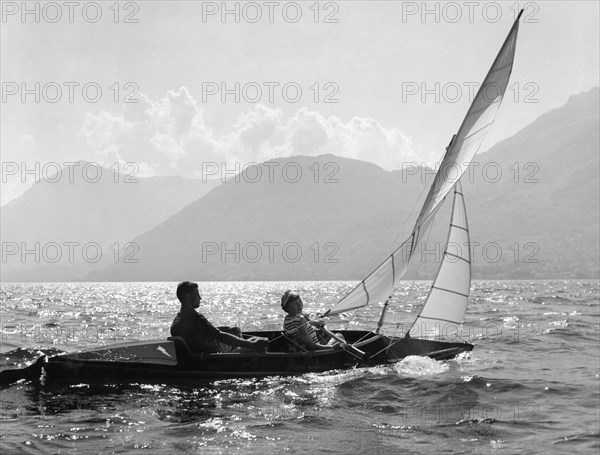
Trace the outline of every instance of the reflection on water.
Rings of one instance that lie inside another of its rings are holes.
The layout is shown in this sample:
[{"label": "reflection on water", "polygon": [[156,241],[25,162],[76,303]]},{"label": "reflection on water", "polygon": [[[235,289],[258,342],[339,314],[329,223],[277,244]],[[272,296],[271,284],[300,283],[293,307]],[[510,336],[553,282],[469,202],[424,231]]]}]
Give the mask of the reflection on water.
[{"label": "reflection on water", "polygon": [[[599,445],[598,410],[600,373],[597,362],[598,283],[594,282],[489,282],[476,282],[466,319],[474,329],[463,332],[476,347],[471,354],[446,363],[412,356],[393,366],[284,377],[204,382],[193,387],[136,384],[55,386],[44,383],[17,384],[1,390],[2,452],[125,453],[143,448],[158,453],[228,453],[237,450],[243,453],[321,452],[416,453],[452,452],[471,453],[534,453],[596,451]],[[167,337],[172,318],[177,311],[173,283],[75,284],[11,284],[2,288],[2,362],[12,366],[37,358],[41,352],[52,354],[111,343]],[[280,326],[283,316],[277,300],[285,289],[295,289],[305,295],[309,313],[323,310],[352,285],[348,283],[202,283],[203,311],[215,324],[267,329]],[[428,283],[413,283],[397,290],[386,328],[389,333],[414,320]],[[371,327],[381,308],[376,305],[338,323],[340,327]]]}]

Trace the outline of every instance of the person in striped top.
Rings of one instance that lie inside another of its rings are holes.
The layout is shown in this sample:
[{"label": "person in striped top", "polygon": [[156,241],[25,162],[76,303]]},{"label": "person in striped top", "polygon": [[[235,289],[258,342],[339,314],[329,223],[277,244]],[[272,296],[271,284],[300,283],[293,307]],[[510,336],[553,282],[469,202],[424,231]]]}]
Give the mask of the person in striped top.
[{"label": "person in striped top", "polygon": [[282,295],[281,304],[282,308],[287,314],[284,319],[283,328],[284,334],[297,345],[302,348],[309,350],[315,350],[330,349],[341,346],[327,335],[322,336],[314,325],[307,323],[312,321],[307,316],[302,314],[303,306],[303,302],[299,295],[289,290]]}]

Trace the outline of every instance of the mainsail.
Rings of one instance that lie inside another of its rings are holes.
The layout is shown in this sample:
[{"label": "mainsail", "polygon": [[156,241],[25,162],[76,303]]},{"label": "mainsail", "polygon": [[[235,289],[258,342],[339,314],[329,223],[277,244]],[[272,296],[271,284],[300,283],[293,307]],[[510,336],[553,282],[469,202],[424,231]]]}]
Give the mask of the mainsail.
[{"label": "mainsail", "polygon": [[374,270],[325,314],[325,316],[333,315],[363,307],[371,303],[389,300],[397,282],[406,272],[411,258],[415,252],[418,244],[444,199],[466,170],[476,154],[492,125],[506,90],[514,61],[519,21],[523,11],[519,14],[480,88],[459,129],[447,149],[413,229],[407,240],[401,245]]},{"label": "mainsail", "polygon": [[411,336],[416,337],[428,338],[452,335],[463,321],[470,290],[471,272],[471,248],[465,202],[459,180],[454,187],[454,196],[451,220],[447,240],[442,259],[435,278],[432,284],[425,304],[410,330]]}]

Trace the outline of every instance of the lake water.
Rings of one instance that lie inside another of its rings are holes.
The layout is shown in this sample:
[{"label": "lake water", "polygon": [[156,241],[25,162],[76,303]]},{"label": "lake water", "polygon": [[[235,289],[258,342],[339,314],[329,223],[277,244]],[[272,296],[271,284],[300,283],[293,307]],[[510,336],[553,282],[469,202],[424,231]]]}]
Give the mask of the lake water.
[{"label": "lake water", "polygon": [[[471,355],[445,362],[412,356],[393,366],[251,380],[217,381],[193,387],[145,384],[53,386],[20,382],[1,390],[1,453],[312,453],[540,453],[597,453],[600,446],[599,284],[596,280],[574,281],[474,281],[462,337],[476,345]],[[1,291],[2,368],[23,366],[43,353],[52,354],[118,342],[165,338],[178,307],[174,294],[176,283],[56,283],[48,284],[3,284]],[[278,297],[288,288],[302,293],[306,313],[324,310],[353,285],[345,282],[256,283],[199,283],[203,300],[200,310],[216,325],[237,325],[244,330],[280,328],[283,316]],[[405,282],[398,287],[384,331],[396,335],[413,322],[426,295],[428,282]],[[374,328],[381,308],[376,305],[356,312],[353,319],[329,323],[332,328]]]}]

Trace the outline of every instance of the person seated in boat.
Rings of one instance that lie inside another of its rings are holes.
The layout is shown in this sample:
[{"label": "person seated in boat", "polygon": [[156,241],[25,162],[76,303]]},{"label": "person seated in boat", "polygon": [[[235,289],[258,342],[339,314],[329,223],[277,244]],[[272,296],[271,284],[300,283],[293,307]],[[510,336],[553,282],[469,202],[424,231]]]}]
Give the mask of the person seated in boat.
[{"label": "person seated in boat", "polygon": [[[303,304],[301,297],[289,290],[283,294],[281,301],[281,307],[287,314],[284,319],[283,328],[284,334],[294,343],[299,347],[309,350],[315,350],[330,349],[336,347],[340,347],[340,344],[330,336],[320,331],[319,327],[324,327],[323,323],[313,321],[306,315],[302,314]],[[338,335],[342,340],[344,336]]]},{"label": "person seated in boat", "polygon": [[243,349],[262,350],[266,349],[269,343],[268,338],[256,337],[245,339],[218,329],[201,314],[194,310],[199,307],[201,299],[197,283],[185,281],[178,284],[176,294],[181,306],[180,310],[173,322],[170,330],[171,336],[177,336],[182,337],[193,351],[203,353],[213,353],[226,351],[225,346],[219,346],[221,344],[237,348],[234,352],[238,352]]}]

